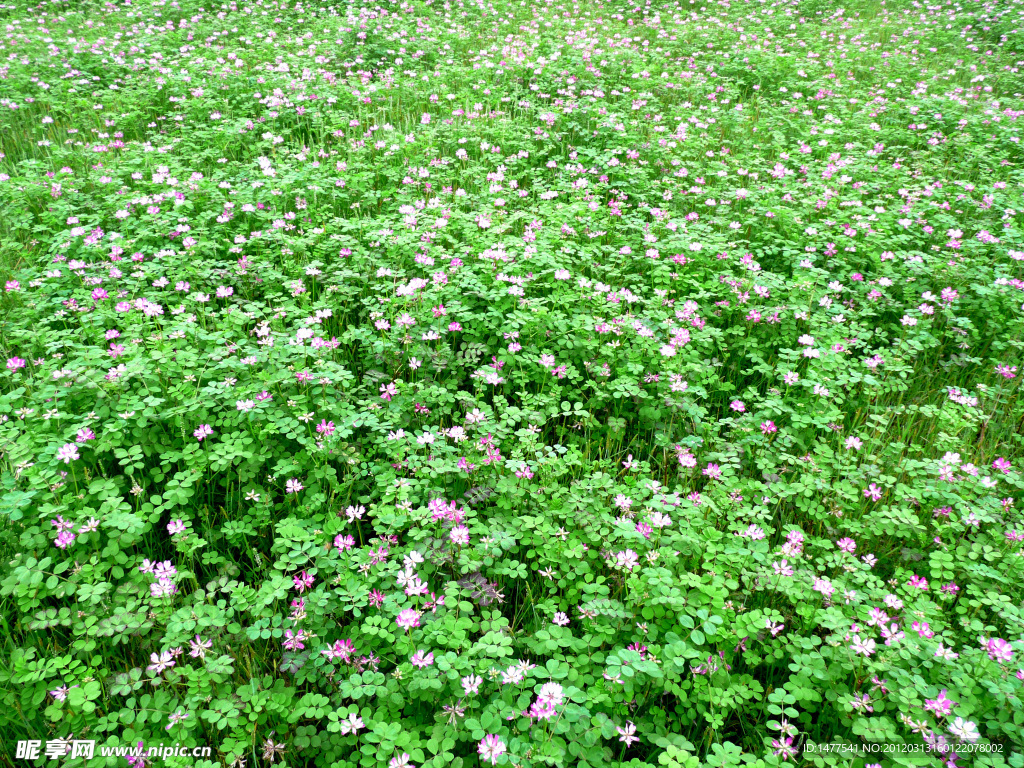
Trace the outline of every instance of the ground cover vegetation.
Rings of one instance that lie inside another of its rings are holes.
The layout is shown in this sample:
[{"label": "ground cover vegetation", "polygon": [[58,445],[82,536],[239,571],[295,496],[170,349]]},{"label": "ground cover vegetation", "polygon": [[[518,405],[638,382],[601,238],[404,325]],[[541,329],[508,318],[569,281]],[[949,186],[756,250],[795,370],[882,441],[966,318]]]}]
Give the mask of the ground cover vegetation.
[{"label": "ground cover vegetation", "polygon": [[1020,136],[1024,131],[1024,3],[945,1],[461,2],[66,1],[0,5],[0,309],[0,556],[2,755],[20,739],[213,746],[211,760],[166,757],[165,766],[658,766],[698,768],[781,765],[1024,766],[1024,671],[1021,358],[1024,305]]}]

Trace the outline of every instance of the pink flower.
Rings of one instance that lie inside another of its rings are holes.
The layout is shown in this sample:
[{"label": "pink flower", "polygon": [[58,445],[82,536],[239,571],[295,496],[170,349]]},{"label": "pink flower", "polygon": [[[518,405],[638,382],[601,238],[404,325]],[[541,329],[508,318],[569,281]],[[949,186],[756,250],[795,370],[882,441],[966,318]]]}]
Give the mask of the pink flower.
[{"label": "pink flower", "polygon": [[478,743],[478,752],[481,756],[481,760],[489,762],[494,766],[497,762],[498,758],[507,751],[506,746],[501,737],[495,734],[488,734]]},{"label": "pink flower", "polygon": [[635,736],[636,732],[636,727],[632,722],[628,721],[625,727],[616,727],[616,731],[619,736],[619,741],[625,744],[627,748],[633,743],[640,741],[639,737]]},{"label": "pink flower", "polygon": [[773,568],[776,574],[776,575],[788,577],[794,575],[794,571],[785,558],[779,562],[773,563]]},{"label": "pink flower", "polygon": [[813,590],[821,593],[826,597],[830,597],[834,592],[834,586],[826,579],[819,578],[814,580]]},{"label": "pink flower", "polygon": [[207,424],[202,424],[193,432],[193,436],[201,443],[206,437],[212,436],[213,432],[212,427]]},{"label": "pink flower", "polygon": [[300,480],[292,478],[286,481],[286,494],[295,494],[301,491],[304,487]]},{"label": "pink flower", "polygon": [[851,651],[855,654],[859,654],[869,658],[876,650],[876,642],[871,638],[863,639],[858,635],[854,635],[851,641]]},{"label": "pink flower", "polygon": [[345,663],[349,662],[352,655],[355,651],[353,640],[337,640],[332,647],[322,651],[323,655],[329,658],[340,660]]},{"label": "pink flower", "polygon": [[1017,371],[1017,366],[1001,365],[995,368],[997,373],[1007,379],[1011,379],[1015,378]]},{"label": "pink flower", "polygon": [[932,700],[926,700],[924,706],[925,710],[933,712],[938,717],[942,717],[947,716],[958,702],[948,699],[946,695],[948,689],[942,689],[936,699]]},{"label": "pink flower", "polygon": [[681,467],[686,468],[693,468],[697,466],[697,462],[696,457],[685,448],[678,445],[676,446],[677,458]]},{"label": "pink flower", "polygon": [[986,648],[989,658],[1000,663],[1006,663],[1012,660],[1014,652],[1009,642],[1000,638],[992,638],[987,641]]},{"label": "pink flower", "polygon": [[912,623],[911,628],[918,633],[920,637],[929,639],[935,636],[935,632],[929,628],[931,627],[928,622],[920,622],[916,621]]},{"label": "pink flower", "polygon": [[365,724],[362,718],[354,713],[351,713],[346,720],[341,721],[341,731],[342,735],[354,734],[365,728]]},{"label": "pink flower", "polygon": [[206,651],[211,650],[213,644],[212,640],[206,640],[197,634],[194,640],[190,640],[190,656],[194,658],[205,658]]},{"label": "pink flower", "polygon": [[434,663],[434,657],[432,652],[425,652],[421,650],[417,650],[413,655],[410,660],[413,666],[420,668],[428,667]]},{"label": "pink flower", "polygon": [[793,746],[794,737],[790,736],[783,739],[773,739],[771,743],[774,755],[779,756],[786,762],[798,754],[798,750]]},{"label": "pink flower", "polygon": [[160,674],[164,671],[175,666],[176,663],[170,651],[165,651],[159,654],[155,653],[151,653],[151,664],[147,666],[147,670]]},{"label": "pink flower", "polygon": [[474,695],[479,692],[479,688],[483,681],[481,677],[472,674],[462,678],[460,682],[463,688],[465,695]]},{"label": "pink flower", "polygon": [[72,461],[80,458],[77,446],[73,443],[68,443],[61,447],[56,454],[56,458],[63,461],[68,464]]},{"label": "pink flower", "polygon": [[1001,472],[1004,474],[1008,474],[1012,467],[1011,463],[1003,457],[1000,457],[992,462],[992,468]]},{"label": "pink flower", "polygon": [[870,626],[883,626],[889,619],[888,614],[880,608],[872,608],[867,623]]},{"label": "pink flower", "polygon": [[301,650],[305,647],[302,641],[306,639],[305,631],[301,630],[294,632],[287,628],[284,633],[285,635],[285,639],[282,646],[288,650]]},{"label": "pink flower", "polygon": [[555,716],[557,712],[554,706],[550,702],[539,700],[534,702],[529,711],[529,716],[540,720],[548,720]]},{"label": "pink flower", "polygon": [[396,618],[396,624],[401,628],[407,631],[412,628],[420,626],[420,615],[415,609],[405,609],[400,612]]}]

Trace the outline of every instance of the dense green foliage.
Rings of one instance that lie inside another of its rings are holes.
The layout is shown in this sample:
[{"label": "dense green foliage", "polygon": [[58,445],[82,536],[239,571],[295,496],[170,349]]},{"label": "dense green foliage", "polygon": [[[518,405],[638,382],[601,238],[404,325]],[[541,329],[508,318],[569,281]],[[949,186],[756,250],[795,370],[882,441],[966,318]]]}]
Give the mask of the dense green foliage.
[{"label": "dense green foliage", "polygon": [[25,739],[212,746],[210,760],[170,756],[155,765],[422,766],[669,766],[875,765],[1024,766],[1024,411],[1019,392],[1024,306],[1020,116],[1024,114],[1024,3],[1004,2],[597,2],[323,2],[66,0],[0,8],[0,266],[3,270],[0,409],[1,758]]}]

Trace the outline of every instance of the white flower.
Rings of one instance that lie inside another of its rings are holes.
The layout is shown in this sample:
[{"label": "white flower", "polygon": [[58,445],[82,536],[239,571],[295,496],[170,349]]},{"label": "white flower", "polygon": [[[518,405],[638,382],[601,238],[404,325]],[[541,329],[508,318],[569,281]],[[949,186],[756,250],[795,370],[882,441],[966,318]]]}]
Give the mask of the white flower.
[{"label": "white flower", "polygon": [[945,647],[940,643],[935,652],[934,656],[947,660],[955,660],[959,655],[950,648]]},{"label": "white flower", "polygon": [[365,728],[365,724],[361,717],[354,713],[350,713],[347,719],[342,721],[340,727],[342,735],[346,735],[356,733],[360,730]]},{"label": "white flower", "polygon": [[957,717],[953,723],[949,726],[949,732],[961,740],[973,743],[981,737],[974,722],[966,721],[961,717]]},{"label": "white flower", "polygon": [[404,559],[404,564],[407,570],[408,569],[424,562],[426,562],[424,556],[416,550],[413,550],[406,555]]},{"label": "white flower", "polygon": [[76,445],[72,443],[68,443],[61,447],[56,454],[56,458],[63,461],[68,464],[73,460],[77,460],[79,457],[79,453]]}]

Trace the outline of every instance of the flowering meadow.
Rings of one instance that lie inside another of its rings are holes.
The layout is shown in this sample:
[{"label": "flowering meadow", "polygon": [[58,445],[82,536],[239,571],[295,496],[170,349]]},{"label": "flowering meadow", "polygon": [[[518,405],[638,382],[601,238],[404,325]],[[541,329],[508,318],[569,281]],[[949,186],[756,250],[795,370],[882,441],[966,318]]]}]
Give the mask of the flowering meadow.
[{"label": "flowering meadow", "polygon": [[[10,765],[125,765],[125,758],[75,754],[71,744],[212,746],[211,758],[132,756],[127,763],[176,766],[762,768],[766,766],[1024,766],[1024,229],[1024,3],[1019,0],[720,0],[408,0],[48,0],[38,3],[0,3],[0,360],[0,762]],[[19,739],[44,743],[36,761],[13,756]]]}]

